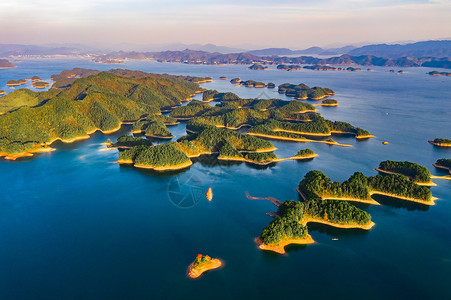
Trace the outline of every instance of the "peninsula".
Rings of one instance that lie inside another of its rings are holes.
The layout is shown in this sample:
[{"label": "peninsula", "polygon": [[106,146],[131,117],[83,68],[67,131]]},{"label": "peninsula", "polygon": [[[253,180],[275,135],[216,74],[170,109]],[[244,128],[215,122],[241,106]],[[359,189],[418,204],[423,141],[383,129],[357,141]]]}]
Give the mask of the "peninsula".
[{"label": "peninsula", "polygon": [[309,171],[300,182],[298,187],[298,191],[302,198],[306,200],[311,198],[324,200],[328,199],[341,200],[379,205],[379,203],[372,199],[371,195],[376,194],[383,195],[395,198],[427,205],[435,205],[434,201],[436,198],[432,197],[431,191],[426,187],[417,185],[407,177],[399,174],[379,175],[368,177],[359,172],[354,173],[350,178],[342,183],[338,182],[333,182],[325,175],[320,171]]}]

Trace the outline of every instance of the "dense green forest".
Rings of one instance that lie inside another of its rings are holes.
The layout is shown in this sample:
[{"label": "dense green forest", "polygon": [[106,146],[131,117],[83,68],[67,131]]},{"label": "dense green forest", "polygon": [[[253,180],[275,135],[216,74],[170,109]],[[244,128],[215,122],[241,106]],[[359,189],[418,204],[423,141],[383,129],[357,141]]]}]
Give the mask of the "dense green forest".
[{"label": "dense green forest", "polygon": [[152,142],[149,140],[144,138],[125,135],[126,136],[122,136],[117,139],[116,143],[112,144],[113,147],[119,147],[117,148],[126,147],[131,147],[143,145],[146,146],[152,146]]},{"label": "dense green forest", "polygon": [[266,84],[263,82],[259,82],[252,80],[248,80],[246,81],[241,81],[240,84],[247,87],[266,87]]},{"label": "dense green forest", "polygon": [[146,130],[147,126],[153,122],[158,121],[162,123],[167,126],[171,125],[175,125],[178,124],[177,119],[168,116],[162,115],[150,115],[143,119],[141,119],[137,121],[132,124],[133,131],[139,131]]},{"label": "dense green forest", "polygon": [[248,153],[245,155],[245,159],[250,160],[257,163],[264,163],[271,162],[278,159],[278,157],[272,152],[265,152],[263,153]]},{"label": "dense green forest", "polygon": [[232,144],[227,141],[224,141],[223,144],[219,150],[219,158],[243,158],[243,156]]},{"label": "dense green forest", "polygon": [[216,90],[206,90],[205,92],[204,90],[202,97],[202,101],[207,102],[212,100],[216,97],[214,96],[220,93]]},{"label": "dense green forest", "polygon": [[342,183],[337,181],[333,182],[325,175],[320,171],[309,171],[299,183],[299,188],[307,199],[320,199],[324,197],[331,198],[335,197],[342,198],[370,199],[371,192],[379,192],[392,194],[398,196],[418,199],[428,203],[431,198],[431,191],[426,187],[420,186],[412,182],[408,177],[399,174],[391,175],[378,175],[371,177],[367,177],[359,172],[354,173],[350,178]]},{"label": "dense green forest", "polygon": [[174,142],[169,142],[171,143],[167,143],[152,147],[142,148],[137,154],[133,162],[137,165],[153,167],[169,167],[186,163],[190,162],[190,160],[186,154],[175,147],[174,146]]},{"label": "dense green forest", "polygon": [[185,140],[190,141],[199,147],[202,152],[219,152],[220,149],[225,141],[226,141],[239,151],[255,151],[269,149],[273,149],[274,147],[272,143],[268,141],[252,136],[242,134],[235,131],[223,128],[219,128],[212,126],[206,126],[200,133],[190,134],[182,137],[177,141],[183,141]]},{"label": "dense green forest", "polygon": [[449,168],[451,168],[451,159],[440,159],[436,161],[436,164],[442,166]]},{"label": "dense green forest", "polygon": [[173,137],[173,136],[164,123],[160,121],[151,121],[147,126],[145,130],[145,135],[148,136],[157,137],[168,138]]},{"label": "dense green forest", "polygon": [[410,177],[415,181],[422,183],[427,183],[431,181],[431,175],[428,169],[423,166],[407,161],[402,162],[400,161],[391,161],[387,160],[380,163],[379,169],[386,171],[397,173]]},{"label": "dense green forest", "polygon": [[296,215],[296,217],[301,223],[304,221],[304,217],[328,221],[338,224],[347,224],[354,223],[362,225],[367,224],[371,221],[371,216],[364,211],[345,201],[327,200],[318,200],[313,198],[303,202],[299,202],[291,200],[282,202],[278,209],[278,215],[286,216],[286,215],[291,214]]},{"label": "dense green forest", "polygon": [[[211,126],[206,128],[201,132],[197,134],[191,134],[179,138],[177,142],[172,142],[151,147],[144,147],[138,146],[126,151],[120,152],[120,159],[131,159],[135,164],[156,167],[168,167],[188,162],[190,157],[195,157],[202,153],[208,154],[218,152],[223,157],[243,157],[240,151],[247,151],[270,150],[274,148],[272,143],[256,137],[241,134],[232,130]],[[256,156],[252,158],[258,161],[262,158]],[[263,157],[267,157],[262,153],[258,153]]]},{"label": "dense green forest", "polygon": [[18,91],[8,94],[12,99],[17,94],[27,102],[38,106],[23,106],[0,116],[0,153],[12,154],[25,152],[45,143],[49,143],[57,139],[69,140],[77,137],[84,136],[96,130],[108,131],[117,129],[123,121],[131,121],[139,119],[143,115],[150,113],[154,114],[163,108],[182,104],[180,100],[188,97],[200,89],[199,85],[180,78],[161,76],[134,78],[121,77],[111,73],[101,72],[99,74],[75,80],[69,88],[61,90],[52,89],[47,92],[38,93]]},{"label": "dense green forest", "polygon": [[213,107],[208,104],[201,101],[195,100],[190,101],[186,106],[180,106],[173,109],[169,115],[170,117],[175,118],[193,118],[193,117],[201,115],[208,110],[213,109],[211,108]]},{"label": "dense green forest", "polygon": [[260,238],[264,244],[269,245],[273,244],[277,244],[285,239],[295,238],[299,238],[303,239],[308,237],[308,230],[306,226],[300,224],[303,218],[303,211],[294,207],[285,207],[283,213],[279,211],[279,216],[270,222],[262,231]]},{"label": "dense green forest", "polygon": [[321,102],[322,104],[333,105],[337,105],[338,103],[338,101],[334,99],[326,99]]}]

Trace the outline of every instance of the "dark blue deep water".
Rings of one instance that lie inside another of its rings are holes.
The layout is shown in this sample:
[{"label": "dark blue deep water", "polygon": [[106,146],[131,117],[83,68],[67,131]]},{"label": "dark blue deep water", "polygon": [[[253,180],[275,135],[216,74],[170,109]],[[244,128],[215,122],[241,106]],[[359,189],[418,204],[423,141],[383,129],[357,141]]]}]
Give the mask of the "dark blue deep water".
[{"label": "dark blue deep water", "polygon": [[[350,137],[333,137],[339,142],[353,144],[351,149],[315,143],[274,142],[279,157],[287,157],[304,148],[312,148],[320,156],[309,162],[286,161],[270,167],[258,168],[243,163],[225,165],[205,156],[185,171],[162,175],[116,165],[117,151],[100,151],[102,142],[129,133],[130,127],[108,136],[97,133],[88,140],[71,144],[54,143],[57,151],[14,162],[0,160],[0,299],[201,299],[268,298],[391,299],[451,299],[451,181],[433,180],[439,185],[431,188],[433,195],[440,199],[431,207],[380,197],[381,206],[357,205],[371,214],[376,225],[371,231],[336,229],[325,226],[309,226],[309,232],[317,243],[306,246],[290,246],[285,256],[260,251],[252,241],[271,220],[265,213],[276,209],[270,202],[246,199],[245,191],[255,196],[271,196],[281,200],[298,199],[295,187],[309,170],[321,170],[333,180],[344,180],[357,170],[367,175],[378,174],[374,169],[383,160],[408,160],[424,165],[435,175],[446,175],[431,165],[439,158],[451,158],[451,150],[435,148],[426,141],[438,137],[451,138],[451,78],[425,75],[432,69],[422,68],[407,69],[408,73],[398,75],[387,72],[389,68],[375,68],[375,72],[322,72],[307,70],[288,72],[275,70],[274,66],[265,71],[250,71],[244,66],[209,66],[144,62],[127,62],[122,65],[102,65],[83,60],[23,60],[16,69],[0,70],[0,89],[12,91],[5,86],[7,80],[25,78],[37,75],[46,80],[53,74],[75,67],[85,67],[105,70],[118,67],[151,72],[203,76],[210,76],[215,80],[202,86],[223,91],[232,91],[243,97],[280,97],[274,90],[236,87],[218,76],[236,77],[280,84],[286,82],[328,87],[336,91],[339,107],[318,107],[319,112],[328,119],[345,121],[368,130],[377,137],[364,142]],[[195,280],[186,279],[186,268],[199,252],[223,259],[226,266]],[[184,134],[184,124],[169,128],[177,137]],[[203,195],[210,185],[215,193],[210,204]]]}]

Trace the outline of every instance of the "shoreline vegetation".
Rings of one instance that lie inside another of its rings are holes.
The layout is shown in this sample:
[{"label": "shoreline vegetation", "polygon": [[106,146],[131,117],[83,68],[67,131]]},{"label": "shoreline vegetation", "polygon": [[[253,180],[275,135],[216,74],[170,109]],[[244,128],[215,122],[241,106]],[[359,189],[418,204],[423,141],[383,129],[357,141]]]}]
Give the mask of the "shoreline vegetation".
[{"label": "shoreline vegetation", "polygon": [[207,271],[212,270],[219,268],[224,265],[223,261],[219,259],[213,258],[212,258],[207,255],[198,254],[195,260],[188,266],[187,273],[187,277],[194,279],[198,278],[204,273]]}]

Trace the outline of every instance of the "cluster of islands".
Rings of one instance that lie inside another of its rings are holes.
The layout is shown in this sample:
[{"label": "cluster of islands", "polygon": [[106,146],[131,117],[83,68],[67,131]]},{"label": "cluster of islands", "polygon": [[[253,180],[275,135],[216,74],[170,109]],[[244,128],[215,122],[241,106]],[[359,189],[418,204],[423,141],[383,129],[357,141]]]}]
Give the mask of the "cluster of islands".
[{"label": "cluster of islands", "polygon": [[[354,173],[349,179],[343,182],[333,182],[324,174],[320,171],[309,171],[296,188],[300,196],[301,201],[291,200],[282,202],[270,197],[266,198],[260,198],[269,200],[278,207],[277,212],[267,214],[274,218],[262,231],[261,235],[255,239],[259,249],[285,254],[285,246],[292,244],[310,244],[315,242],[308,233],[307,223],[319,223],[338,228],[356,228],[366,230],[370,230],[375,224],[368,213],[355,206],[349,202],[359,202],[374,205],[381,205],[370,196],[376,194],[425,205],[433,205],[437,198],[433,197],[428,186],[433,186],[432,178],[439,178],[451,180],[451,175],[443,176],[432,176],[426,168],[415,163],[404,161],[382,161],[376,169],[382,174],[368,177],[359,172]],[[451,171],[451,159],[440,159],[434,166]],[[255,199],[259,198],[248,196],[248,198]]]},{"label": "cluster of islands", "polygon": [[[107,141],[105,150],[118,149],[118,163],[161,172],[185,169],[193,163],[192,158],[208,154],[219,160],[242,162],[258,165],[268,165],[287,160],[312,160],[318,155],[308,148],[301,149],[290,157],[280,158],[274,153],[276,149],[270,140],[292,141],[306,143],[320,143],[337,146],[352,147],[333,141],[332,135],[351,135],[358,139],[368,139],[374,137],[368,131],[345,122],[325,119],[312,104],[298,100],[320,100],[326,98],[320,105],[337,106],[338,101],[328,98],[336,93],[327,87],[310,87],[302,83],[298,84],[285,83],[278,86],[278,92],[294,99],[289,101],[278,99],[244,99],[233,93],[204,89],[198,84],[211,81],[209,77],[178,76],[117,69],[105,72],[76,68],[52,76],[53,86],[49,91],[37,92],[26,89],[17,90],[3,97],[0,103],[0,155],[12,160],[42,152],[54,151],[50,144],[58,140],[68,143],[87,138],[95,131],[110,133],[119,130],[124,124],[130,127],[131,135],[120,136],[116,141]],[[423,205],[434,205],[435,198],[431,194],[432,179],[451,179],[451,175],[434,176],[424,167],[412,162],[382,161],[376,169],[380,174],[375,176],[367,176],[357,171],[345,182],[334,182],[320,171],[309,171],[297,186],[300,199],[281,202],[273,198],[266,198],[277,206],[277,212],[267,214],[274,218],[255,240],[260,249],[285,254],[285,246],[291,244],[309,244],[315,242],[308,232],[308,223],[319,223],[339,228],[355,228],[370,230],[374,225],[370,215],[352,204],[352,202],[380,205],[371,195],[383,195]],[[223,266],[223,261],[200,254],[188,268],[187,275],[192,278],[196,278],[206,271]],[[187,134],[173,141],[153,146],[151,139],[169,140],[174,138],[169,128],[185,121]],[[234,78],[231,83],[251,87],[276,87],[259,82]],[[434,167],[451,172],[451,159],[438,159]],[[431,143],[438,147],[451,147],[451,139],[435,138]],[[202,93],[202,101],[192,99],[193,95]],[[210,188],[205,195],[210,202],[213,195]]]}]

